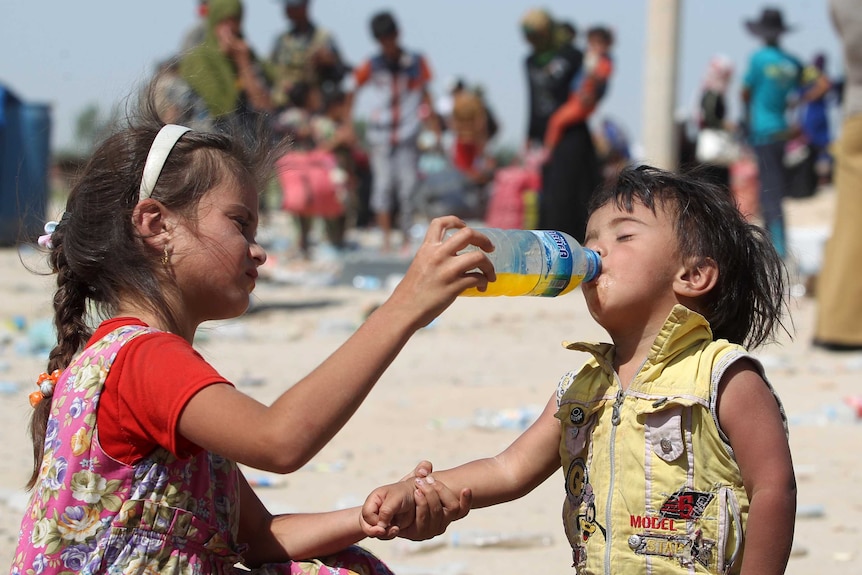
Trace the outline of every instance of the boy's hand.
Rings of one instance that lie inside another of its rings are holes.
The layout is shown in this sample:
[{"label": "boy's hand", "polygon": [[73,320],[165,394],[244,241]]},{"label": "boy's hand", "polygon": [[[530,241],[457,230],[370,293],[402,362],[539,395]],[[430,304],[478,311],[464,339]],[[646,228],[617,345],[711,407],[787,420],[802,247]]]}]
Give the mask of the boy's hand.
[{"label": "boy's hand", "polygon": [[413,524],[402,528],[398,536],[404,538],[418,541],[432,538],[445,532],[449,524],[467,515],[472,504],[472,492],[468,489],[463,489],[459,495],[455,494],[444,484],[430,475],[423,479],[415,479],[418,488],[414,491],[415,517]]},{"label": "boy's hand", "polygon": [[360,523],[366,536],[382,539],[391,539],[397,536],[402,526],[408,526],[413,523],[417,506],[414,502],[415,480],[410,480],[379,487],[370,494],[362,508],[360,516]]},{"label": "boy's hand", "polygon": [[469,511],[472,501],[472,492],[465,488],[458,497],[442,483],[437,481],[431,476],[411,478],[400,482],[378,488],[368,497],[362,509],[360,520],[363,530],[367,536],[383,539],[389,539],[398,536],[414,540],[422,540],[431,538],[444,532],[449,523],[465,516]]}]

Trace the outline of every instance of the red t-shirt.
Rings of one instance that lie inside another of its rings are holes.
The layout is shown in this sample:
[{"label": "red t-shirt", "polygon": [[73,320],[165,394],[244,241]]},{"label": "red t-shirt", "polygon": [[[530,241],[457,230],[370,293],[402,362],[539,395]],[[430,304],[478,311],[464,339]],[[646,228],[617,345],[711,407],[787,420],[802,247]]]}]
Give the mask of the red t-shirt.
[{"label": "red t-shirt", "polygon": [[[97,409],[98,441],[105,452],[122,463],[133,464],[160,445],[179,457],[186,457],[197,452],[200,447],[181,436],[178,431],[179,418],[188,401],[199,391],[208,385],[227,382],[186,340],[174,334],[161,332],[137,337],[122,347],[111,367]],[[87,347],[117,328],[127,325],[147,325],[135,318],[121,317],[107,320],[101,324],[87,344]]]}]

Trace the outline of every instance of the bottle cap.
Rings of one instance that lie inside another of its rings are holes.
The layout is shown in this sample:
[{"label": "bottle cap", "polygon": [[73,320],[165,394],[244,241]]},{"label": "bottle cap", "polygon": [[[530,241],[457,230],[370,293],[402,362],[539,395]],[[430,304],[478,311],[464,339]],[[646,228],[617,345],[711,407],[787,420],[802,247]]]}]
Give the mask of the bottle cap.
[{"label": "bottle cap", "polygon": [[586,269],[583,282],[589,282],[596,278],[601,272],[601,259],[597,252],[588,248],[584,248],[584,252],[586,263]]}]

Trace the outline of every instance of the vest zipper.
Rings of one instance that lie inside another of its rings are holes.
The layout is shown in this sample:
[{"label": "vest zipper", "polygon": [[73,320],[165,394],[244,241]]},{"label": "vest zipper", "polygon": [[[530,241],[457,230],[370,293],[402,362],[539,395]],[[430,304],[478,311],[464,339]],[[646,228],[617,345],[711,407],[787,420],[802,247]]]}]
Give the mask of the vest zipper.
[{"label": "vest zipper", "polygon": [[[637,375],[632,380],[626,390],[623,390],[622,384],[616,371],[613,371],[614,379],[618,386],[618,390],[614,403],[612,407],[612,411],[609,453],[610,461],[609,483],[606,503],[605,514],[606,533],[604,570],[607,575],[611,575],[610,567],[611,563],[612,535],[613,533],[612,526],[612,504],[615,481],[615,438],[618,427],[621,421],[621,407],[628,389],[637,381]],[[643,362],[636,373],[639,374],[647,362],[649,358],[645,358]]]},{"label": "vest zipper", "polygon": [[612,416],[611,421],[614,426],[618,426],[621,419],[620,414],[620,410],[624,397],[624,391],[620,388],[617,393],[616,398],[612,407]]},{"label": "vest zipper", "polygon": [[610,566],[612,543],[612,531],[611,527],[612,513],[612,503],[615,480],[615,438],[620,420],[620,410],[624,397],[624,392],[618,376],[615,372],[614,377],[619,387],[612,409],[612,425],[610,438],[609,455],[609,463],[610,467],[609,478],[609,484],[606,503],[605,514],[605,524],[607,527],[606,547],[605,552],[605,574],[611,575]]}]

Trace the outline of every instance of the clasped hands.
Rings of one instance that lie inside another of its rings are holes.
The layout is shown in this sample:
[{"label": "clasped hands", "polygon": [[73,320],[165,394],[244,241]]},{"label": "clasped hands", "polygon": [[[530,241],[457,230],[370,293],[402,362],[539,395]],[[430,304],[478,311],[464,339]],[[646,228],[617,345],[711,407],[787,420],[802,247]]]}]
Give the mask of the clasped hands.
[{"label": "clasped hands", "polygon": [[377,488],[367,497],[360,514],[360,523],[366,536],[381,539],[391,539],[397,537],[418,541],[432,538],[443,533],[451,522],[462,518],[467,515],[472,504],[472,491],[466,488],[456,495],[444,484],[433,477],[431,463],[423,460],[413,471],[398,482]]}]

